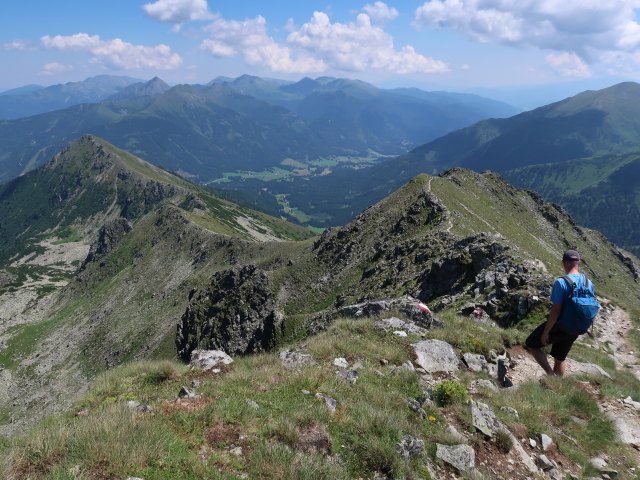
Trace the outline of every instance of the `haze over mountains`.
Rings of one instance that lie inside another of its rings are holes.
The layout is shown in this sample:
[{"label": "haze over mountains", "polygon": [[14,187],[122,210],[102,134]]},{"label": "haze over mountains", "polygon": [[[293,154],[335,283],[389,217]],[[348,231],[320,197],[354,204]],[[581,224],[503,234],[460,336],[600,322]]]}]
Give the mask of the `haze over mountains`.
[{"label": "haze over mountains", "polygon": [[[182,85],[171,88],[159,78],[125,85],[132,80],[99,77],[78,83],[1,96],[16,100],[43,92],[77,92],[69,98],[87,98],[90,90],[95,102],[0,123],[0,182],[31,170],[83,133],[91,132],[165,168],[201,182],[211,183],[222,196],[307,225],[322,227],[341,225],[421,172],[437,173],[458,164],[478,171],[490,169],[501,173],[518,185],[539,191],[548,199],[558,201],[589,226],[601,229],[628,250],[638,253],[636,185],[620,185],[624,174],[612,175],[616,168],[603,168],[588,184],[594,211],[579,206],[585,203],[577,198],[572,174],[563,174],[568,194],[558,194],[559,183],[543,178],[561,170],[569,173],[581,163],[559,167],[561,162],[599,155],[599,163],[610,164],[604,156],[640,151],[640,85],[628,81],[599,91],[588,91],[556,103],[502,119],[515,112],[513,107],[477,96],[406,88],[383,90],[361,81],[322,77],[291,82],[245,75],[235,78],[218,77],[208,85]],[[540,164],[533,176],[510,171]],[[111,93],[104,101],[107,83]],[[390,159],[414,147],[409,153]],[[613,216],[602,213],[613,209]]]},{"label": "haze over mountains", "polygon": [[[356,211],[383,197],[413,176],[422,172],[437,173],[454,166],[462,166],[480,171],[489,169],[503,174],[517,185],[538,191],[550,200],[559,202],[575,214],[578,220],[609,235],[611,239],[638,254],[638,243],[640,183],[632,166],[635,156],[619,157],[613,155],[640,151],[640,84],[626,82],[598,91],[588,91],[565,100],[508,118],[485,120],[451,133],[419,147],[400,157],[386,161],[360,172],[345,172],[331,180],[340,194],[314,199],[317,213],[336,212],[335,198],[349,198]],[[304,211],[310,208],[305,192],[310,190],[321,192],[328,188],[329,179],[312,179],[319,185],[289,186],[291,201]],[[596,155],[600,157],[584,161],[576,160]],[[338,224],[345,219],[344,215],[334,219]],[[533,170],[522,167],[540,165]]]},{"label": "haze over mountains", "polygon": [[100,75],[81,81],[44,87],[37,85],[31,85],[10,90],[0,93],[0,120],[20,118],[50,111],[61,109],[81,103],[95,103],[106,99],[132,84],[140,82],[134,78],[104,75]]},{"label": "haze over mountains", "polygon": [[[209,181],[239,170],[262,171],[279,167],[283,161],[323,163],[329,157],[343,157],[372,162],[381,155],[397,155],[428,140],[486,117],[513,113],[513,109],[507,105],[473,96],[420,92],[413,96],[381,90],[363,82],[340,79],[303,80],[289,84],[245,76],[223,85],[215,82],[208,86],[180,85],[167,90],[167,85],[157,79],[122,90],[105,102],[79,105],[66,109],[11,121],[0,122],[0,181],[6,181],[42,163],[72,140],[87,132],[93,133],[144,158],[153,158],[156,163],[203,181]],[[320,165],[306,165],[302,168],[322,169]]]}]

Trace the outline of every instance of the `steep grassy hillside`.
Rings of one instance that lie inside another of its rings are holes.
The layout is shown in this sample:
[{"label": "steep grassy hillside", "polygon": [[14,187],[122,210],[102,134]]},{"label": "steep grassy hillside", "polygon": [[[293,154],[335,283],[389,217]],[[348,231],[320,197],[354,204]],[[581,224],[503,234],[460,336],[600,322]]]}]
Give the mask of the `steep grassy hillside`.
[{"label": "steep grassy hillside", "polygon": [[[551,190],[558,177],[565,179],[565,188],[572,192],[582,190],[584,182],[603,176],[592,172],[595,162],[604,164],[596,168],[612,171],[619,168],[615,155],[636,153],[640,147],[640,125],[638,112],[640,108],[640,85],[628,82],[597,91],[588,91],[562,101],[504,119],[488,119],[443,136],[399,157],[383,161],[369,168],[356,171],[341,171],[329,177],[316,177],[307,182],[290,182],[280,188],[279,193],[286,194],[290,206],[309,216],[297,215],[311,225],[326,226],[342,224],[367,205],[380,200],[414,176],[423,173],[435,174],[456,166],[481,171],[488,169],[502,173],[533,165],[546,165],[535,172],[536,183],[526,178],[527,173],[509,175],[519,186],[530,188],[543,194],[548,201],[560,201],[581,223],[600,229],[610,238],[630,248],[637,244],[635,221],[625,235],[623,226],[631,225],[630,218],[635,210],[636,198],[630,188],[622,188],[614,195],[618,208],[609,208],[614,187],[594,188],[588,192],[598,208],[586,213],[581,200],[563,202]],[[566,161],[598,155],[599,159],[582,164],[578,162],[561,164]],[[569,165],[585,171],[574,175],[564,175],[571,169]]]},{"label": "steep grassy hillside", "polygon": [[[14,259],[5,269],[9,277],[6,295],[13,295],[17,317],[0,318],[4,383],[0,395],[14,406],[2,431],[15,431],[44,413],[65,407],[99,372],[135,359],[188,357],[195,348],[220,348],[235,354],[258,353],[326,329],[347,305],[370,299],[410,295],[428,303],[437,311],[462,311],[472,304],[481,305],[498,324],[526,329],[543,317],[552,277],[560,273],[558,257],[567,247],[579,248],[585,259],[584,269],[597,284],[599,293],[620,304],[632,304],[638,300],[638,264],[597,233],[580,227],[559,207],[544,203],[538,195],[514,189],[495,174],[479,174],[466,170],[452,170],[439,177],[419,176],[345,226],[329,230],[313,240],[300,228],[220,200],[185,181],[91,137],[86,137],[47,165],[60,185],[73,185],[62,198],[81,198],[80,192],[105,190],[108,208],[87,218],[55,209],[47,216],[75,219],[68,227],[77,232],[97,232],[95,241],[79,260],[78,268],[66,273],[71,282],[48,282],[58,292],[22,305],[15,296],[25,291],[18,277],[22,267],[53,256],[49,245],[65,239],[39,242],[45,251]],[[60,166],[84,157],[92,174],[68,176]]]},{"label": "steep grassy hillside", "polygon": [[190,289],[222,266],[231,265],[246,257],[256,259],[271,253],[260,245],[267,239],[277,246],[282,239],[303,239],[312,235],[305,229],[217,198],[205,190],[92,136],[84,136],[39,169],[0,187],[0,237],[3,246],[0,267],[0,299],[5,307],[0,318],[1,364],[4,369],[0,397],[14,403],[18,393],[30,399],[14,406],[15,424],[3,425],[3,429],[14,429],[31,415],[41,415],[55,406],[54,401],[64,402],[66,393],[81,391],[95,373],[137,356],[157,354],[173,357],[176,317],[184,310]]},{"label": "steep grassy hillside", "polygon": [[[504,350],[506,342],[517,342],[517,336],[492,326],[476,324],[467,318],[445,315],[446,327],[401,337],[374,328],[373,319],[340,319],[326,332],[289,347],[301,360],[299,365],[285,362],[274,353],[240,357],[217,374],[166,361],[138,362],[106,372],[74,406],[23,437],[0,443],[0,474],[7,479],[95,478],[198,479],[310,479],[327,480],[363,478],[436,479],[448,478],[518,480],[551,478],[537,467],[541,454],[556,463],[557,478],[601,478],[602,471],[621,480],[637,480],[638,454],[619,439],[612,415],[603,415],[601,408],[616,405],[618,416],[638,415],[620,400],[627,396],[638,402],[640,381],[621,366],[616,367],[604,346],[592,341],[574,346],[571,357],[598,364],[607,377],[595,373],[564,378],[536,378],[537,374],[516,383],[516,388],[500,389],[486,372],[474,372],[464,367],[451,373],[428,373],[416,365],[412,344],[425,338],[453,340],[456,355],[473,352],[483,358]],[[442,447],[458,445],[473,453],[472,467],[462,473],[438,456]],[[481,428],[474,418],[469,398],[480,403],[495,416]],[[511,349],[514,361],[508,375],[517,375],[526,363],[520,352]],[[597,469],[590,460],[595,457],[606,458],[606,467]],[[348,382],[338,376],[349,371],[356,381]],[[542,448],[541,435],[547,436],[552,445]],[[326,398],[336,402],[331,410]],[[489,437],[482,432],[495,428]]]},{"label": "steep grassy hillside", "polygon": [[558,164],[549,164],[533,165],[506,172],[505,177],[516,186],[538,191],[547,199],[558,203],[565,207],[580,223],[605,233],[609,239],[638,256],[640,255],[640,185],[637,180],[640,176],[640,155],[634,154],[615,156],[611,155],[566,161]]},{"label": "steep grassy hillside", "polygon": [[640,108],[640,84],[626,82],[598,91],[587,91],[573,97],[506,119],[484,121],[448,135],[430,144],[425,145],[412,152],[406,161],[410,164],[424,163],[438,167],[462,166],[479,170],[488,169],[500,172],[527,165],[562,161],[596,155],[631,152],[638,149],[638,141],[640,130],[637,113]]}]

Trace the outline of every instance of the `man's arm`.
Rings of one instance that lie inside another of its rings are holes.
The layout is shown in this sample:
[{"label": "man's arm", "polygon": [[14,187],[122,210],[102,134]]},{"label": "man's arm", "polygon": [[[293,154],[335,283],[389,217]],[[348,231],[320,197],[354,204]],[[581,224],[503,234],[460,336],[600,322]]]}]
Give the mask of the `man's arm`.
[{"label": "man's arm", "polygon": [[543,332],[541,336],[541,343],[544,345],[548,345],[549,339],[549,333],[557,321],[559,317],[562,310],[562,304],[556,304],[554,303],[549,314],[548,319]]}]

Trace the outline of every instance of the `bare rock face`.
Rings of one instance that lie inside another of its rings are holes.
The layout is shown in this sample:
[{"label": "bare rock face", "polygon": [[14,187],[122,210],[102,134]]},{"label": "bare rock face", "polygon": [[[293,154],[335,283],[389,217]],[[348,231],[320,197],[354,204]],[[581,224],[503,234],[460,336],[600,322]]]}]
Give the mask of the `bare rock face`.
[{"label": "bare rock face", "polygon": [[132,230],[132,225],[125,218],[117,218],[105,224],[100,228],[97,239],[91,246],[89,252],[80,269],[80,271],[84,270],[89,263],[97,261],[111,251],[118,242],[124,235]]},{"label": "bare rock face", "polygon": [[[413,324],[421,329],[427,329],[442,325],[422,303],[417,299],[408,295],[400,297],[375,300],[368,300],[364,302],[352,305],[341,307],[340,314],[346,316],[358,318],[376,316],[392,310],[398,310],[407,316]],[[380,328],[384,325],[379,324]]]},{"label": "bare rock face", "polygon": [[276,335],[283,320],[283,316],[276,308],[276,303],[270,289],[270,279],[264,271],[258,270],[255,266],[250,265],[237,269],[231,269],[215,274],[207,288],[191,291],[189,304],[178,325],[176,344],[177,350],[182,359],[188,360],[194,349],[219,349],[231,354],[241,354],[268,350],[275,345]]}]

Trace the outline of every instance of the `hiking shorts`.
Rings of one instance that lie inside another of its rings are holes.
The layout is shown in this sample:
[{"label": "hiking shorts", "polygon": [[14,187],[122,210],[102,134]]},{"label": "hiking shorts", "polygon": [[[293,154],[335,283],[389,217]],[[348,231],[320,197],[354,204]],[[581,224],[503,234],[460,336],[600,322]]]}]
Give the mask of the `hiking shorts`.
[{"label": "hiking shorts", "polygon": [[[549,342],[552,346],[550,354],[554,359],[561,361],[565,360],[574,342],[580,335],[574,332],[569,332],[555,325],[554,326],[549,333]],[[526,347],[539,349],[544,347],[541,342],[541,336],[544,330],[546,323],[546,321],[534,329],[525,342]]]}]

